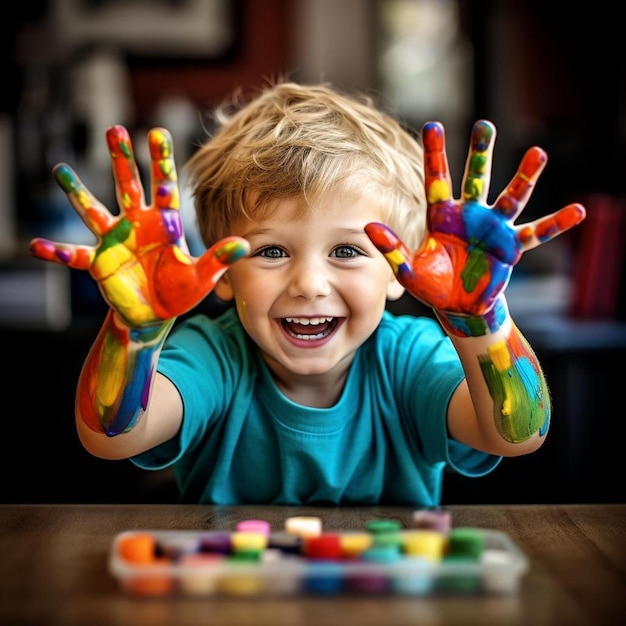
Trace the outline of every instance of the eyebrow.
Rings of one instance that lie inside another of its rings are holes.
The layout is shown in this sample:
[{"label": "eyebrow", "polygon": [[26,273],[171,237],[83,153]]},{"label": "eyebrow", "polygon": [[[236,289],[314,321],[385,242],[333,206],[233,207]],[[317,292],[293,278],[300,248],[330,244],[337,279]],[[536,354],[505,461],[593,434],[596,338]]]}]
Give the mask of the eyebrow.
[{"label": "eyebrow", "polygon": [[[270,236],[274,233],[274,229],[270,228],[256,228],[244,232],[240,235],[245,238],[252,236],[257,236],[270,235]],[[347,228],[343,229],[339,228],[341,229],[337,229],[337,235],[347,236],[345,235],[361,236],[365,235],[367,238],[367,235],[364,229],[354,228]]]}]

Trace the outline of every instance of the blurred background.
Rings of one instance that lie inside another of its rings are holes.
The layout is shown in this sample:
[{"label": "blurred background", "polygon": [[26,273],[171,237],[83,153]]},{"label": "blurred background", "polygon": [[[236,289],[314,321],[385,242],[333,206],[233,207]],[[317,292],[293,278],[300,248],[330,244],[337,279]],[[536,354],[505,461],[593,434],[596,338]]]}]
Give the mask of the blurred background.
[{"label": "blurred background", "polygon": [[[73,166],[89,188],[110,210],[117,211],[104,132],[111,124],[123,124],[130,130],[140,163],[147,164],[146,132],[155,125],[172,131],[179,166],[205,137],[210,109],[239,90],[243,96],[281,76],[308,83],[326,81],[347,92],[366,92],[418,133],[425,120],[436,119],[444,122],[451,170],[458,195],[472,123],[479,118],[491,119],[498,129],[490,201],[510,181],[525,150],[536,143],[546,150],[550,160],[520,221],[530,221],[577,200],[587,206],[588,218],[581,226],[523,257],[507,290],[511,311],[544,365],[554,400],[553,424],[547,443],[532,456],[505,460],[490,477],[472,480],[447,476],[443,503],[625,502],[626,489],[618,456],[621,452],[626,414],[620,390],[626,344],[625,249],[626,221],[626,58],[614,2],[599,0],[577,12],[570,3],[549,3],[533,0],[21,0],[0,22],[3,85],[0,95],[0,339],[6,357],[4,438],[7,450],[1,457],[0,502],[91,502],[176,501],[169,472],[140,472],[127,462],[100,461],[84,452],[75,433],[73,413],[75,383],[106,310],[89,275],[30,258],[27,243],[34,236],[85,243],[94,241],[50,175],[52,167],[63,160]],[[182,209],[192,250],[200,251],[192,210],[183,188]],[[389,307],[397,313],[430,314],[407,296]]]}]

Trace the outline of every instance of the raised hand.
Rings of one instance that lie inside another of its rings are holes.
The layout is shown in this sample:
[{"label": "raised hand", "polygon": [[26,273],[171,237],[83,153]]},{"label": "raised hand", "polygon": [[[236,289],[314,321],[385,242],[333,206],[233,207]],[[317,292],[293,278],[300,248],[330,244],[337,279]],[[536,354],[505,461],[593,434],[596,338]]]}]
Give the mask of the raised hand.
[{"label": "raised hand", "polygon": [[526,152],[514,177],[492,206],[487,204],[491,171],[492,156],[496,131],[490,122],[481,119],[473,127],[460,200],[452,198],[452,186],[445,148],[444,127],[438,122],[427,122],[422,131],[425,165],[425,183],[427,202],[427,229],[422,245],[414,253],[408,249],[394,232],[383,224],[369,223],[365,229],[372,242],[386,257],[400,283],[414,296],[437,311],[464,315],[481,316],[490,311],[508,283],[514,266],[525,252],[550,240],[581,222],[585,216],[585,210],[581,204],[571,204],[554,213],[526,224],[514,225],[515,221],[524,208],[547,161],[547,155],[539,147],[532,147]]},{"label": "raised hand", "polygon": [[190,256],[184,236],[180,213],[179,192],[171,138],[167,130],[160,128],[150,130],[148,137],[151,160],[151,203],[147,206],[128,130],[121,126],[113,126],[107,130],[106,137],[111,157],[117,198],[120,209],[119,215],[113,215],[91,194],[71,168],[64,164],[57,165],[53,171],[56,180],[65,192],[73,207],[98,240],[95,246],[58,243],[39,238],[31,241],[30,250],[34,256],[72,268],[89,271],[109,305],[118,312],[130,327],[144,327],[162,323],[191,309],[209,293],[229,265],[249,253],[249,243],[240,237],[229,237],[221,240],[197,258]]}]

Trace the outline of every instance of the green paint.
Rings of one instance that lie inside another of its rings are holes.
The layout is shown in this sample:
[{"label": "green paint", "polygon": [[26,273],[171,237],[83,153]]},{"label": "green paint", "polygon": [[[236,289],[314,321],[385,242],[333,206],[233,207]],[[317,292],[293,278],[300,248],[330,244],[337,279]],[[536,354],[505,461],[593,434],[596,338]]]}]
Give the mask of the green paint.
[{"label": "green paint", "polygon": [[464,321],[465,323],[465,327],[464,329],[465,333],[472,337],[476,337],[483,336],[487,333],[487,326],[486,322],[484,318],[479,316],[467,316]]},{"label": "green paint", "polygon": [[77,188],[76,179],[72,171],[65,167],[61,167],[56,170],[55,174],[55,178],[58,183],[65,193],[70,193]]},{"label": "green paint", "polygon": [[[546,432],[549,421],[550,408],[548,391],[544,381],[539,383],[538,376],[534,376],[534,381],[528,380],[528,375],[524,376],[524,368],[520,367],[520,360],[511,368],[504,371],[497,370],[489,356],[481,356],[478,360],[491,396],[494,401],[494,417],[497,430],[504,439],[513,443],[519,443],[525,441],[538,431]],[[541,388],[541,392],[537,393],[538,384]]]},{"label": "green paint", "polygon": [[114,228],[113,228],[107,233],[103,235],[102,242],[97,252],[97,256],[114,246],[118,245],[128,239],[132,230],[131,222],[126,218],[122,218]]},{"label": "green paint", "polygon": [[124,141],[120,141],[119,143],[120,151],[129,161],[133,161],[133,155],[129,144]]},{"label": "green paint", "polygon": [[470,156],[469,170],[468,171],[469,173],[465,182],[464,193],[469,196],[475,198],[481,195],[484,184],[484,180],[483,176],[486,168],[487,160],[486,156],[481,153],[476,153]]},{"label": "green paint", "polygon": [[489,273],[489,266],[485,255],[483,251],[477,248],[472,248],[469,252],[467,262],[461,274],[461,278],[463,282],[463,286],[466,293],[472,293],[475,289],[478,283],[483,277]]}]

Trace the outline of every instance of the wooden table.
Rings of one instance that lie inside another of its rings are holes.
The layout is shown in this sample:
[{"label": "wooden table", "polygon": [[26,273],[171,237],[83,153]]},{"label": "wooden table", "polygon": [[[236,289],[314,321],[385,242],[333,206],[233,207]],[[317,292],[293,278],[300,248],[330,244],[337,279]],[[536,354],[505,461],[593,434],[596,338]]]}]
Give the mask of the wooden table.
[{"label": "wooden table", "polygon": [[468,526],[505,531],[529,558],[530,568],[517,592],[508,595],[427,597],[379,596],[302,596],[250,598],[202,597],[137,598],[124,593],[107,569],[107,558],[113,537],[121,531],[139,529],[232,530],[240,519],[266,519],[275,531],[283,528],[285,518],[295,515],[320,515],[326,528],[342,530],[362,529],[366,521],[377,518],[398,518],[406,528],[412,525],[412,509],[399,507],[333,508],[253,506],[154,505],[0,505],[0,625],[5,626],[108,626],[183,626],[201,624],[297,625],[302,624],[331,625],[478,624],[482,626],[510,624],[529,626],[558,625],[613,626],[626,623],[626,504],[589,505],[449,506],[454,526]]}]

